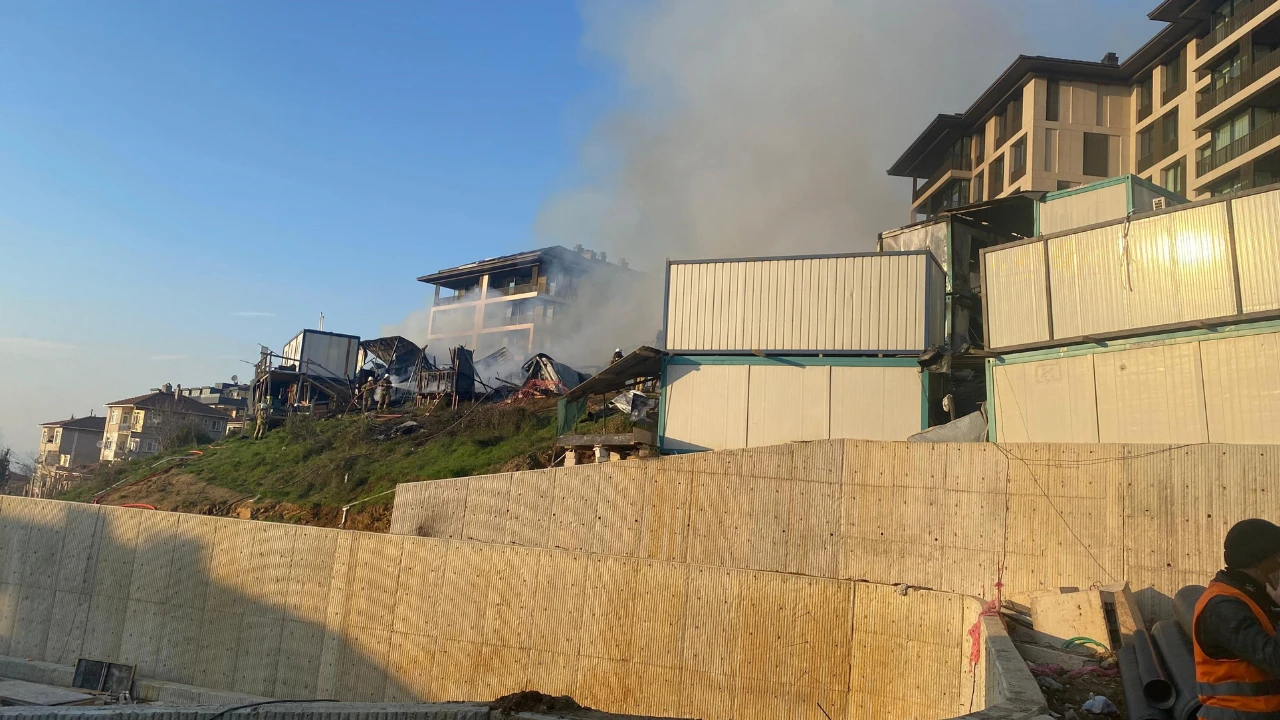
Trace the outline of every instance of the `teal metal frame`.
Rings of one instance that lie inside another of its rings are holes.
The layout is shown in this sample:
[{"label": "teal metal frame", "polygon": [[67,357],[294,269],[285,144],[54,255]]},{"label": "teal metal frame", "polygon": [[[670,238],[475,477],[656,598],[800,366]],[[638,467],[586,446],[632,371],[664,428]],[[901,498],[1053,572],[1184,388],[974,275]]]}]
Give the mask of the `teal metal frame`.
[{"label": "teal metal frame", "polygon": [[989,358],[985,364],[985,373],[988,415],[988,440],[997,442],[997,425],[995,408],[994,369],[997,365],[1013,365],[1039,361],[1102,354],[1146,347],[1172,345],[1209,339],[1223,339],[1280,332],[1280,320],[1244,323],[1213,328],[1201,328],[1085,344],[1080,344],[1057,348],[1031,350]]},{"label": "teal metal frame", "polygon": [[[664,357],[662,361],[660,403],[658,423],[658,440],[660,452],[671,454],[696,451],[668,451],[664,449],[668,404],[667,400],[668,378],[668,368],[674,365],[692,366],[705,365],[789,366],[800,367],[920,367],[916,357],[870,357],[848,356],[823,357],[809,356],[700,356],[676,355]],[[921,368],[921,431],[929,428],[929,407],[931,384],[928,371]]]}]

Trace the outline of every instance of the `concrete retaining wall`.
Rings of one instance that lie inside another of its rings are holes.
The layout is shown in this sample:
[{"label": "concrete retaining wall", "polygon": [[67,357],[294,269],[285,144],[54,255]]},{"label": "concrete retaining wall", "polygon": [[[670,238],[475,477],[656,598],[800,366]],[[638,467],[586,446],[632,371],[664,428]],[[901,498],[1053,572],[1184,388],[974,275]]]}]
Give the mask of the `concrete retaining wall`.
[{"label": "concrete retaining wall", "polygon": [[391,532],[564,549],[728,567],[915,585],[990,598],[1001,556],[1006,557],[1005,593],[1129,580],[1147,617],[1171,617],[1169,599],[1182,585],[1206,582],[1221,565],[1221,542],[1231,524],[1244,517],[1280,517],[1280,446],[1221,445],[941,444],[850,441],[815,442],[400,485],[397,491]]},{"label": "concrete retaining wall", "polygon": [[[700,718],[863,718],[888,714],[925,718],[952,717],[985,705],[983,685],[968,667],[969,629],[979,611],[977,601],[959,595],[919,590],[900,596],[893,587],[826,578],[558,550],[345,531],[18,498],[0,497],[0,654],[67,665],[82,657],[135,664],[141,677],[277,698],[333,698],[352,701],[487,700],[525,688],[573,696],[582,703],[612,712]],[[780,518],[760,517],[757,529],[777,530]]]}]

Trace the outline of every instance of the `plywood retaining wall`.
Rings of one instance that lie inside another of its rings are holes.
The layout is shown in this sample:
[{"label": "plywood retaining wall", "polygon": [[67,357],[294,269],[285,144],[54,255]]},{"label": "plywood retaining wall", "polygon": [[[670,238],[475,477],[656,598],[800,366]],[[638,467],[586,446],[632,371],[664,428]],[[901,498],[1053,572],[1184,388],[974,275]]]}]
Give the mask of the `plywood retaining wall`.
[{"label": "plywood retaining wall", "polygon": [[[649,553],[666,561],[604,555],[638,553],[624,542],[571,551],[335,530],[9,497],[0,497],[0,654],[67,664],[84,657],[136,664],[140,676],[279,698],[334,698],[346,700],[486,700],[523,689],[572,695],[582,703],[615,712],[706,718],[943,718],[983,707],[984,685],[968,670],[969,628],[978,616],[978,601],[952,594],[916,590],[902,597],[890,586],[668,561],[685,551],[676,531],[684,522],[678,492],[667,498],[648,497],[673,518],[669,550]],[[495,516],[507,496],[476,492],[471,523]],[[778,518],[760,517],[761,527],[776,531]],[[595,536],[625,536],[629,515],[616,531]],[[597,513],[596,497],[581,517]]]},{"label": "plywood retaining wall", "polygon": [[989,598],[1003,556],[1005,593],[1129,580],[1145,615],[1156,618],[1170,617],[1169,597],[1185,584],[1205,583],[1221,565],[1222,540],[1231,524],[1246,517],[1280,518],[1280,446],[1248,445],[933,444],[856,441],[815,442],[400,485],[397,491],[391,532],[679,561],[698,564],[914,585]]}]

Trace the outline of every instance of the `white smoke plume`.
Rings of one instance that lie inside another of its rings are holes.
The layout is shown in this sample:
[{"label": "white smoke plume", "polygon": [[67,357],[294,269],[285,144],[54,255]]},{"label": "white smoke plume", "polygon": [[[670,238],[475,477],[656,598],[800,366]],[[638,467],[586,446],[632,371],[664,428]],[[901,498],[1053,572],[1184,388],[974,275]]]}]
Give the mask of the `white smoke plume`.
[{"label": "white smoke plume", "polygon": [[906,224],[910,182],[886,177],[885,170],[936,113],[962,111],[1018,52],[1008,6],[981,0],[798,0],[662,0],[644,5],[585,5],[588,47],[618,69],[623,84],[622,107],[603,122],[581,150],[585,183],[550,200],[538,226],[547,239],[567,245],[579,242],[633,259],[644,269],[662,272],[662,260],[871,250],[879,231]]}]

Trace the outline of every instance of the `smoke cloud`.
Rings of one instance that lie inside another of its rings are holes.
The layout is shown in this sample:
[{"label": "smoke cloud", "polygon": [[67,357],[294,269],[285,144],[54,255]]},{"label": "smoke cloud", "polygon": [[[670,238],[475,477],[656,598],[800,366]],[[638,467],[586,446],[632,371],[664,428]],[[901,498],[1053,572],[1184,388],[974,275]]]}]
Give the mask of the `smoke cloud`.
[{"label": "smoke cloud", "polygon": [[1011,23],[1010,7],[982,0],[874,0],[778,2],[774,0],[662,0],[646,5],[585,5],[588,49],[618,71],[622,82],[621,107],[602,122],[581,150],[583,183],[551,199],[539,220],[539,231],[550,241],[599,247],[661,273],[663,260],[871,250],[879,231],[906,224],[910,181],[888,178],[884,171],[936,113],[963,110],[1016,54],[1018,32]]}]

